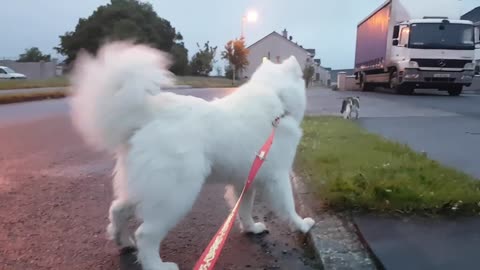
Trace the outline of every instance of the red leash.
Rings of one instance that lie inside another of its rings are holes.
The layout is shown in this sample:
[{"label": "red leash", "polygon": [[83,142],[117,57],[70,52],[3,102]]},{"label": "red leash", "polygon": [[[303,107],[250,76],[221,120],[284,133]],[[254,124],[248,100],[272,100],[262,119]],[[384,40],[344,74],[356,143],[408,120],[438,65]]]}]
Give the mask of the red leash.
[{"label": "red leash", "polygon": [[241,194],[238,199],[235,205],[226,219],[223,224],[212,239],[193,268],[195,270],[209,270],[213,269],[225,244],[227,238],[233,226],[238,210],[241,201],[242,201],[244,194],[251,186],[268,153],[273,142],[276,127],[277,127],[281,117],[277,117],[273,123],[273,129],[269,137],[260,150],[255,159],[250,170],[248,177]]}]

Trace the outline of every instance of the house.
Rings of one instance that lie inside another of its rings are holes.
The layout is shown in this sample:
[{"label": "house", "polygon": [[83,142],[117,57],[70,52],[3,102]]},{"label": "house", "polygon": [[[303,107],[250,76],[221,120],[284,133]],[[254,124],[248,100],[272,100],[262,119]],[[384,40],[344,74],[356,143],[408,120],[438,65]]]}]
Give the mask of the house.
[{"label": "house", "polygon": [[243,72],[242,74],[244,78],[249,78],[261,64],[264,57],[268,58],[270,61],[280,63],[292,55],[295,56],[303,69],[308,64],[313,64],[313,60],[315,56],[315,49],[306,49],[292,41],[292,36],[289,36],[286,29],[280,34],[274,31],[251,45],[248,47],[249,53],[248,58],[249,64]]},{"label": "house", "polygon": [[331,68],[323,67],[321,64],[321,60],[319,59],[314,59],[314,70],[315,70],[314,74],[313,83],[316,85],[321,86],[325,86],[329,87],[331,84]]},{"label": "house", "polygon": [[462,16],[461,17],[462,20],[469,20],[475,23],[478,22],[480,22],[480,6],[477,7],[466,13]]}]

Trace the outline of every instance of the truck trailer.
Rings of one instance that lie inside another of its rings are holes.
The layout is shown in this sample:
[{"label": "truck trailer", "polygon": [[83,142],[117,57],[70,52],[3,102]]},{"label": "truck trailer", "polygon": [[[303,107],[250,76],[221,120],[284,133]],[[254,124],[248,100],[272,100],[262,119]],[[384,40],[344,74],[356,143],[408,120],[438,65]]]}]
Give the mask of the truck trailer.
[{"label": "truck trailer", "polygon": [[460,19],[461,15],[462,1],[456,0],[388,0],[358,24],[357,31],[355,61],[355,78],[363,91],[372,91],[378,86],[389,87],[399,94],[412,94],[415,89],[422,88],[436,89],[447,92],[454,97],[460,95],[464,86],[470,86],[473,79],[475,67],[474,61],[475,51],[475,44],[479,37],[475,35],[473,22]]}]

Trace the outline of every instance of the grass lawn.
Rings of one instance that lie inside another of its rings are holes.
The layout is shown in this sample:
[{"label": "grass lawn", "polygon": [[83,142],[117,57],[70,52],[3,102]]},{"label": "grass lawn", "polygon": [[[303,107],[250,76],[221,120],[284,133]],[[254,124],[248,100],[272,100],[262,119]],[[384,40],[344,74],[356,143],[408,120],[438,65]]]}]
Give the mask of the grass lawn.
[{"label": "grass lawn", "polygon": [[[56,78],[45,80],[0,80],[0,90],[17,89],[35,88],[52,87],[65,87],[69,85],[68,79],[65,77]],[[219,88],[234,87],[239,86],[242,82],[237,81],[235,85],[232,85],[232,81],[226,78],[212,77],[181,76],[177,76],[177,84],[184,85],[189,85],[195,88]]]},{"label": "grass lawn", "polygon": [[219,88],[236,87],[242,84],[243,82],[236,81],[235,85],[232,84],[232,80],[220,77],[208,77],[188,76],[178,76],[177,79],[177,84],[182,85],[189,85],[195,88]]},{"label": "grass lawn", "polygon": [[69,83],[66,77],[59,77],[58,78],[54,78],[45,80],[0,80],[0,90],[17,89],[37,88],[52,87],[64,87],[68,86]]},{"label": "grass lawn", "polygon": [[441,214],[480,214],[480,182],[463,173],[441,165],[425,156],[412,150],[406,146],[388,141],[379,136],[368,133],[354,122],[335,117],[309,117],[303,122],[304,136],[299,148],[295,166],[297,171],[316,192],[317,196],[330,208],[391,213],[436,215]]},{"label": "grass lawn", "polygon": [[66,96],[66,91],[64,90],[51,90],[53,91],[26,93],[17,93],[1,94],[0,97],[0,104],[6,104],[20,102],[32,101],[49,99],[53,99],[62,98]]}]

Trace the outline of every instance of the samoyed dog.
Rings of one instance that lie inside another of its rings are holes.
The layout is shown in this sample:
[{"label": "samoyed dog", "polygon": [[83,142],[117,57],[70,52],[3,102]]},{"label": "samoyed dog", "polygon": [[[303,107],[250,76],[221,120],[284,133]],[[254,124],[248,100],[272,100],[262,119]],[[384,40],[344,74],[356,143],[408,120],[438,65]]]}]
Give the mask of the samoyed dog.
[{"label": "samoyed dog", "polygon": [[[88,144],[97,150],[108,151],[116,156],[113,184],[115,197],[109,211],[108,235],[122,248],[136,248],[138,260],[145,270],[179,269],[176,263],[163,262],[159,253],[160,244],[167,234],[190,210],[205,181],[224,181],[238,192],[242,189],[257,150],[261,147],[271,132],[274,119],[281,117],[270,153],[259,173],[253,186],[246,194],[239,210],[239,219],[243,232],[258,234],[266,231],[266,226],[259,222],[255,223],[252,217],[252,208],[256,190],[261,188],[264,198],[278,215],[285,218],[295,230],[307,233],[314,224],[314,219],[301,217],[296,213],[290,178],[292,165],[302,133],[300,125],[303,118],[306,104],[305,86],[300,65],[293,56],[280,64],[264,61],[248,82],[228,96],[208,102],[196,97],[179,95],[161,90],[174,85],[174,76],[167,70],[171,64],[169,55],[148,46],[125,42],[111,42],[101,47],[95,56],[83,52],[79,53],[72,72],[71,115],[73,124]],[[133,235],[128,232],[127,222],[133,216],[142,222]]]}]

